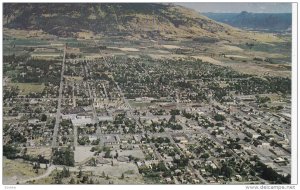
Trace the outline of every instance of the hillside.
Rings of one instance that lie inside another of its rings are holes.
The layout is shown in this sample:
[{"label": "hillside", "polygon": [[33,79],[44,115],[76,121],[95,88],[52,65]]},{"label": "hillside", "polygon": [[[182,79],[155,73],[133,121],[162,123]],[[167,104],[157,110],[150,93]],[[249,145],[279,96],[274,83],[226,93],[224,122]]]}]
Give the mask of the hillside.
[{"label": "hillside", "polygon": [[91,32],[95,34],[126,36],[130,35],[140,38],[195,38],[216,41],[227,40],[225,41],[240,40],[244,40],[252,37],[245,32],[227,25],[216,22],[204,16],[200,15],[195,11],[183,7],[170,4],[138,3],[108,3],[102,4],[84,3],[86,4],[66,3],[62,4],[54,3],[49,4],[45,3],[34,3],[30,4],[18,3],[5,3],[3,8],[4,28],[24,30],[41,30],[50,34],[62,37],[76,37],[81,32]]},{"label": "hillside", "polygon": [[246,29],[261,30],[265,30],[271,32],[277,32],[288,31],[291,29],[292,15],[289,13],[253,13],[245,12],[246,11],[239,13],[204,13],[202,14],[216,21],[228,24],[232,26],[241,28]]}]

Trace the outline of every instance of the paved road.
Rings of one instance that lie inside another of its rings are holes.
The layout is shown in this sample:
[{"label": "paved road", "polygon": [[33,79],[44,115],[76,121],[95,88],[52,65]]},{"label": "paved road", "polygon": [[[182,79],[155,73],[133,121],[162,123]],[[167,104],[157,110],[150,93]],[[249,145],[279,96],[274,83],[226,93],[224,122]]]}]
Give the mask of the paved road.
[{"label": "paved road", "polygon": [[269,157],[260,152],[257,147],[256,147],[252,145],[251,146],[252,150],[265,159],[264,163],[265,161],[266,163],[266,161],[271,163],[279,169],[286,173],[290,174],[291,172],[290,170],[286,168],[281,166],[276,163]]},{"label": "paved road", "polygon": [[73,107],[76,107],[76,103],[75,92],[74,93],[75,89],[74,80],[72,83],[72,91],[73,103]]},{"label": "paved road", "polygon": [[74,135],[74,147],[75,149],[78,145],[78,143],[77,136],[78,136],[77,133],[78,133],[77,130],[78,129],[77,126],[74,125],[73,128],[74,133],[73,131]]},{"label": "paved road", "polygon": [[[99,132],[100,130],[101,132],[100,127],[98,124],[99,122],[96,111],[94,104],[95,104],[95,99],[92,93],[89,82],[87,82],[87,86],[89,95],[91,100],[92,100],[92,104],[93,114],[94,122],[95,122],[97,126],[97,130],[96,134],[98,138],[99,136]],[[88,70],[86,63],[83,68],[84,70],[85,77],[87,77],[88,73],[89,73]]]},{"label": "paved road", "polygon": [[61,112],[61,104],[62,98],[63,84],[63,80],[65,65],[66,45],[64,48],[64,52],[62,66],[61,75],[60,84],[59,93],[58,104],[57,108],[56,119],[54,129],[52,143],[52,147],[56,147],[57,143],[58,127],[59,127]]},{"label": "paved road", "polygon": [[126,99],[124,94],[119,86],[117,82],[115,82],[116,85],[119,92],[122,97],[123,100],[126,105],[130,110],[130,112],[132,116],[133,114],[131,112],[132,112],[132,108],[128,101],[128,99]]},{"label": "paved road", "polygon": [[108,94],[106,89],[105,84],[102,83],[102,86],[104,90],[105,96],[107,98],[108,98]]}]

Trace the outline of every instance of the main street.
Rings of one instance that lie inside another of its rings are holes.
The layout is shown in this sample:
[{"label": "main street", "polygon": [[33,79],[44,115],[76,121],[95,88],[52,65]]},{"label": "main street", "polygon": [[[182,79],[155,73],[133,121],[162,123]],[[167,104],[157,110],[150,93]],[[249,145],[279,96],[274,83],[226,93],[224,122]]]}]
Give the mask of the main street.
[{"label": "main street", "polygon": [[60,122],[61,111],[62,93],[63,89],[64,77],[65,61],[66,49],[66,44],[64,47],[63,57],[61,73],[60,84],[59,93],[57,109],[55,124],[53,133],[52,142],[52,147],[56,147],[57,145],[57,140],[58,130]]}]

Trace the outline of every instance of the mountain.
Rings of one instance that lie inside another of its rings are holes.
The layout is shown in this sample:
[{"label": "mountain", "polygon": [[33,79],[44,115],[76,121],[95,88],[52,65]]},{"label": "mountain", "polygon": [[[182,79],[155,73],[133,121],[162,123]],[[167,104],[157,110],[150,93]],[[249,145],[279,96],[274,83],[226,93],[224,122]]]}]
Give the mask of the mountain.
[{"label": "mountain", "polygon": [[232,26],[237,27],[244,29],[263,30],[265,30],[271,32],[279,32],[292,30],[291,29],[292,16],[291,13],[251,13],[244,11],[240,13],[201,13],[204,15],[216,21],[228,24]]},{"label": "mountain", "polygon": [[5,28],[27,30],[41,30],[47,33],[63,37],[73,37],[77,35],[81,32],[91,32],[97,34],[112,35],[127,35],[136,36],[142,38],[156,38],[160,37],[165,38],[192,38],[210,41],[216,41],[225,40],[230,41],[239,39],[243,40],[248,38],[247,32],[234,28],[228,25],[216,22],[190,9],[180,6],[172,4],[142,3],[50,3],[4,3],[3,8],[3,24]]}]

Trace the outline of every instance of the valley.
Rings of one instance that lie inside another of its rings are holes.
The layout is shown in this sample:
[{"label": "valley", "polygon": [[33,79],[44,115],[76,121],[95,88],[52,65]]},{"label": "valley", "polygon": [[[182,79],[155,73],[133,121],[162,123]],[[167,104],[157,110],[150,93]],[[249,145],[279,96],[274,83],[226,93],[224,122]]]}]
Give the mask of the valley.
[{"label": "valley", "polygon": [[[60,7],[55,4],[4,4],[3,53],[3,156],[5,160],[3,183],[8,184],[241,184],[290,184],[291,173],[291,34],[265,33],[243,30],[219,23],[186,8],[170,4],[138,4],[129,6],[128,4],[66,4]],[[22,173],[17,172],[21,167]]]}]

